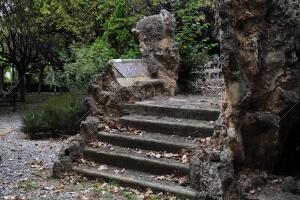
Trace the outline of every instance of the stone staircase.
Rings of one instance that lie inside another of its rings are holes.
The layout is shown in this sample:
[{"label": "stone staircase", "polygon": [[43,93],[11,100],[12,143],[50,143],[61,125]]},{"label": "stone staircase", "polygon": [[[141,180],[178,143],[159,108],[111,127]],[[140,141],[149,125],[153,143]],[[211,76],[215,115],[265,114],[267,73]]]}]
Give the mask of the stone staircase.
[{"label": "stone staircase", "polygon": [[150,100],[124,106],[124,116],[117,120],[129,126],[144,131],[137,134],[118,132],[98,132],[98,140],[107,144],[99,147],[86,147],[84,151],[84,158],[89,161],[92,161],[93,165],[89,166],[79,164],[72,169],[90,178],[97,178],[117,182],[123,185],[145,188],[150,188],[154,190],[172,193],[190,199],[197,198],[198,192],[191,187],[188,183],[181,184],[177,181],[164,180],[164,177],[176,177],[180,180],[188,179],[190,174],[190,167],[188,162],[183,162],[180,156],[172,157],[172,155],[180,155],[184,152],[192,152],[197,146],[197,142],[194,138],[204,138],[212,135],[214,128],[214,121],[218,119],[219,114],[218,103],[217,99],[200,96],[182,97],[178,96],[167,98]]}]

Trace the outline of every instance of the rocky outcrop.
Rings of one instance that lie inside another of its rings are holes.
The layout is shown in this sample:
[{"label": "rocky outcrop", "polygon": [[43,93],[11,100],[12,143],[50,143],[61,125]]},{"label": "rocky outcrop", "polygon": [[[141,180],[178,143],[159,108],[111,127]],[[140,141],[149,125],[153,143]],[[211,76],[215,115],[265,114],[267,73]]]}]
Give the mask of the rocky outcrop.
[{"label": "rocky outcrop", "polygon": [[52,174],[55,177],[61,177],[65,175],[65,173],[71,172],[72,170],[72,163],[79,160],[83,155],[84,144],[84,140],[80,135],[76,135],[69,138],[64,142],[63,146],[60,151],[58,157],[58,161],[54,162]]},{"label": "rocky outcrop", "polygon": [[143,18],[137,23],[136,28],[132,30],[137,36],[139,40],[140,44],[140,49],[142,56],[148,64],[148,69],[150,74],[152,78],[162,79],[166,81],[171,92],[171,94],[175,94],[177,79],[178,81],[178,74],[180,62],[180,58],[178,49],[177,49],[174,37],[176,25],[176,21],[173,15],[166,10],[162,10],[160,14]]},{"label": "rocky outcrop", "polygon": [[103,73],[95,75],[92,79],[89,88],[89,96],[87,100],[91,113],[89,117],[81,124],[81,133],[86,140],[93,140],[95,135],[99,130],[103,129],[103,125],[107,119],[121,115],[121,108],[124,104],[133,103],[151,97],[165,95],[167,96],[175,94],[176,86],[176,82],[178,78],[178,69],[180,60],[178,50],[175,45],[174,33],[176,24],[175,19],[169,12],[163,10],[160,14],[144,18],[138,22],[136,28],[133,30],[139,39],[140,43],[140,48],[143,58],[146,62],[148,71],[150,76],[149,80],[138,81],[128,86],[121,85],[118,81],[113,67],[110,62]]},{"label": "rocky outcrop", "polygon": [[227,195],[228,187],[229,189],[234,178],[234,169],[232,159],[232,153],[227,144],[227,140],[223,138],[219,137],[220,138],[207,138],[201,140],[197,149],[193,154],[191,159],[190,172],[191,181],[192,187],[200,191],[200,195],[199,199],[223,200]]},{"label": "rocky outcrop", "polygon": [[[122,115],[122,106],[151,97],[158,96],[169,96],[175,94],[176,86],[176,82],[178,78],[178,69],[180,60],[178,51],[175,46],[174,33],[176,24],[175,19],[169,12],[164,10],[158,15],[143,18],[137,25],[137,28],[133,30],[137,35],[140,41],[141,52],[144,60],[146,61],[148,73],[143,77],[136,78],[123,76],[119,69],[113,66],[116,61],[108,62],[104,72],[96,75],[92,77],[89,85],[87,102],[90,113],[81,124],[80,129],[80,136],[68,140],[62,149],[58,161],[54,164],[53,171],[53,175],[58,177],[72,170],[72,163],[80,158],[84,144],[97,139],[97,132],[105,129],[105,124],[111,123],[111,120]],[[130,60],[133,68],[125,68],[125,71],[129,70],[130,74],[134,73],[134,67],[140,61],[136,60]],[[149,78],[148,74],[152,75]]]},{"label": "rocky outcrop", "polygon": [[[299,1],[289,0],[247,0],[243,1],[233,0],[217,0],[218,17],[217,24],[219,28],[219,38],[221,50],[221,62],[225,79],[225,90],[223,105],[224,114],[230,132],[234,132],[235,136],[231,146],[235,153],[235,161],[242,162],[248,166],[271,169],[281,163],[287,163],[300,157],[298,152],[300,138],[299,134],[300,110],[300,16],[300,6]],[[290,160],[282,160],[287,158]]]},{"label": "rocky outcrop", "polygon": [[86,99],[90,109],[90,115],[81,123],[80,132],[83,137],[86,141],[90,141],[95,139],[97,132],[104,129],[104,124],[112,118],[119,117],[122,113],[122,106],[126,104],[133,103],[144,99],[149,97],[165,95],[171,95],[170,91],[167,86],[164,80],[158,79],[149,80],[145,81],[137,82],[130,86],[121,86],[116,79],[111,66],[109,66],[104,73],[94,76],[89,87],[89,97]]}]

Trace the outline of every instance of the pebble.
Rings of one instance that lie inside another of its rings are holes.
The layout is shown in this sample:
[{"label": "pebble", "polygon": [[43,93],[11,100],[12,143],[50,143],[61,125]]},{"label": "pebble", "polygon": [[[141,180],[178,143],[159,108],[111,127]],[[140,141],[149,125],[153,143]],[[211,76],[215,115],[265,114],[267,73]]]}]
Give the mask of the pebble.
[{"label": "pebble", "polygon": [[[46,197],[49,198],[59,199],[76,200],[81,196],[85,194],[86,187],[93,188],[93,185],[81,186],[79,185],[66,191],[56,190],[55,188],[61,184],[60,180],[54,179],[50,177],[53,160],[56,160],[59,151],[64,140],[43,140],[35,141],[27,139],[26,135],[21,132],[21,118],[19,113],[10,113],[0,114],[0,156],[1,157],[0,164],[0,199],[28,199],[39,200]],[[19,186],[22,181],[24,182],[29,181],[38,185],[38,188],[28,191]],[[42,175],[46,173],[46,177]]]}]

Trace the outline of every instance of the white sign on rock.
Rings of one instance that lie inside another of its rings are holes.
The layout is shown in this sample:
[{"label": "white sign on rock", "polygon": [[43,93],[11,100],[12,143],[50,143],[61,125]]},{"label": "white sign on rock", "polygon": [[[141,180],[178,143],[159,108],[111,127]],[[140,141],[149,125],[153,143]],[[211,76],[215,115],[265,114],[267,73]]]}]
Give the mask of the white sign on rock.
[{"label": "white sign on rock", "polygon": [[113,68],[114,73],[117,80],[120,85],[124,86],[128,86],[132,85],[137,82],[142,81],[150,80],[149,76],[146,62],[142,59],[113,59],[108,62]]}]

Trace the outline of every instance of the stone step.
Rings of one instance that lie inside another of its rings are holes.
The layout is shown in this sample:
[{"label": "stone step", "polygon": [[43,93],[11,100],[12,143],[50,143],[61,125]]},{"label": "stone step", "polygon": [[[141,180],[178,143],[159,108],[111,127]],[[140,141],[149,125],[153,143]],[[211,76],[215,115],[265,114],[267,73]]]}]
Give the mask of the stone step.
[{"label": "stone step", "polygon": [[181,151],[182,149],[186,149],[191,150],[197,147],[197,145],[193,140],[181,137],[176,136],[172,136],[156,133],[148,133],[146,132],[141,135],[132,135],[124,133],[118,132],[111,133],[109,132],[100,132],[96,135],[100,141],[109,143],[115,145],[132,148],[139,149],[151,150],[156,151],[164,151],[176,153]]},{"label": "stone step", "polygon": [[123,112],[129,114],[150,115],[164,117],[180,118],[189,119],[202,120],[209,121],[213,121],[217,120],[221,112],[217,109],[212,108],[208,106],[203,108],[187,107],[180,106],[174,105],[158,105],[150,104],[146,102],[136,102],[138,103],[125,105],[123,108]]},{"label": "stone step", "polygon": [[145,131],[150,132],[156,132],[171,135],[179,135],[184,137],[203,138],[208,137],[212,135],[214,130],[214,126],[213,122],[195,120],[164,117],[151,116],[139,115],[127,115],[129,116],[124,116],[118,119],[120,122],[132,127]]},{"label": "stone step", "polygon": [[95,168],[91,168],[78,166],[73,166],[73,170],[87,177],[95,179],[102,179],[108,181],[113,181],[125,186],[143,188],[150,188],[155,191],[159,191],[163,192],[170,193],[189,199],[198,199],[199,193],[195,190],[189,187],[185,187],[177,185],[177,184],[165,181],[158,181],[150,174],[143,173],[139,171],[127,170],[122,174],[117,174],[109,170],[104,170],[100,171]]},{"label": "stone step", "polygon": [[86,147],[84,151],[84,158],[98,163],[110,165],[127,169],[132,169],[150,173],[157,174],[171,173],[179,175],[189,175],[189,164],[181,164],[179,160],[168,159],[164,158],[157,159],[153,158],[149,158],[146,154],[141,154],[137,153],[132,149],[125,148],[113,146],[113,150],[109,149],[101,148],[97,148],[97,149]]}]

